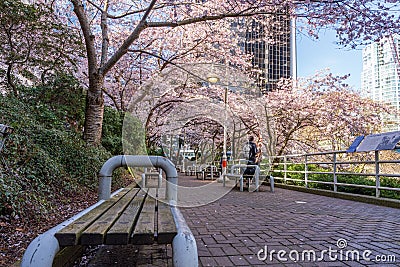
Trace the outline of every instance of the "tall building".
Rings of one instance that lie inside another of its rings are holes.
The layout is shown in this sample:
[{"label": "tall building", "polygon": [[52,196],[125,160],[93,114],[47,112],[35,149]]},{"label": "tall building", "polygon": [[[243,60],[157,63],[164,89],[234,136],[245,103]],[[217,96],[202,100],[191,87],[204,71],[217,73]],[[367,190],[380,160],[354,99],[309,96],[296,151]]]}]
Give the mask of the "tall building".
[{"label": "tall building", "polygon": [[246,28],[244,41],[243,45],[246,53],[253,54],[252,64],[255,69],[254,76],[261,92],[265,93],[276,89],[277,82],[282,78],[296,78],[296,66],[295,27],[294,20],[291,20],[289,15],[284,13],[273,15],[269,15],[267,26],[253,19],[248,19],[244,25]]},{"label": "tall building", "polygon": [[[363,95],[368,97],[376,101],[384,102],[390,104],[400,112],[400,70],[399,66],[400,36],[391,36],[381,40],[381,41],[370,44],[364,48],[362,54],[363,66],[361,78],[361,88]],[[394,116],[383,117],[384,129],[388,131],[393,131],[400,130],[400,117]]]}]

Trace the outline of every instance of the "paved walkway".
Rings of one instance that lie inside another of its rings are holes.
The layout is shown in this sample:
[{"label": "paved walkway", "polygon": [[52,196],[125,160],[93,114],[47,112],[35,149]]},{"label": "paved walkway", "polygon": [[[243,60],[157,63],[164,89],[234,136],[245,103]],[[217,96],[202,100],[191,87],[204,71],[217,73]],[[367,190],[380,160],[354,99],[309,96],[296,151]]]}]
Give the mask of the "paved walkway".
[{"label": "paved walkway", "polygon": [[[213,202],[203,206],[180,208],[197,241],[200,266],[366,266],[400,266],[400,209],[390,208],[276,188],[272,194],[267,187],[262,186],[260,192],[241,192],[235,189]],[[132,248],[128,253],[132,254],[132,250],[138,255],[137,260],[123,261],[129,256],[120,254],[124,251],[116,249],[120,253],[106,264],[103,259],[104,266],[172,266],[171,255],[171,247]],[[198,180],[194,177],[181,176],[179,184],[190,187],[198,187],[210,182]],[[93,261],[89,266],[102,266],[101,261]],[[109,255],[113,254],[108,247],[103,248]]]}]

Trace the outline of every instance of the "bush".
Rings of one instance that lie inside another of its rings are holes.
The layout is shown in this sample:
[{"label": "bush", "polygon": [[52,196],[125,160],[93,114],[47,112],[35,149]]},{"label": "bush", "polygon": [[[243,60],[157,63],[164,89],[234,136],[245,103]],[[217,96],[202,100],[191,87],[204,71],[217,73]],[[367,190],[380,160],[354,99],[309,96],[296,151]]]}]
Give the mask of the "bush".
[{"label": "bush", "polygon": [[43,85],[35,87],[28,87],[19,89],[21,93],[20,98],[32,108],[36,111],[36,119],[48,128],[63,126],[69,129],[73,129],[77,132],[81,131],[84,123],[85,105],[85,94],[83,89],[80,85],[78,80],[69,74],[57,73],[52,80],[49,80]]},{"label": "bush", "polygon": [[124,114],[110,107],[105,107],[104,114],[103,126],[102,131],[102,145],[109,151],[114,155],[118,155],[123,154],[122,141],[122,129],[124,118]]},{"label": "bush", "polygon": [[[66,106],[58,108],[46,105],[46,98],[43,102],[37,95],[33,94],[29,97],[26,93],[23,97],[17,98],[10,96],[0,96],[0,123],[14,127],[14,132],[10,137],[3,151],[9,169],[7,169],[0,165],[0,215],[22,216],[33,219],[44,217],[56,204],[53,199],[64,196],[72,196],[78,191],[97,189],[98,183],[97,175],[103,163],[113,155],[103,147],[88,147],[82,139],[80,131],[72,130],[66,123],[65,117],[59,114],[68,114],[74,117],[68,110],[73,110]],[[116,176],[115,183],[120,183],[121,171]]]}]

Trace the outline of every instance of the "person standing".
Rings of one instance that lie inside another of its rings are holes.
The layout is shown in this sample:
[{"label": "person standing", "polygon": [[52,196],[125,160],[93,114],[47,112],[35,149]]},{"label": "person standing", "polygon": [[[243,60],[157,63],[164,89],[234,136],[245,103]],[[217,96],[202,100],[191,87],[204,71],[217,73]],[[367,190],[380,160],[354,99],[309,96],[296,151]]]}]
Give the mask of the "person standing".
[{"label": "person standing", "polygon": [[250,165],[254,165],[256,162],[258,151],[257,146],[254,141],[254,136],[249,136],[247,145],[248,147],[248,155],[247,157],[248,163],[246,164]]},{"label": "person standing", "polygon": [[[248,142],[246,144],[245,156],[247,156],[247,165],[255,165],[259,164],[257,162],[258,150],[257,146],[254,141],[254,136],[249,136]],[[250,178],[254,175],[256,167],[247,166],[243,174],[244,178]]]}]

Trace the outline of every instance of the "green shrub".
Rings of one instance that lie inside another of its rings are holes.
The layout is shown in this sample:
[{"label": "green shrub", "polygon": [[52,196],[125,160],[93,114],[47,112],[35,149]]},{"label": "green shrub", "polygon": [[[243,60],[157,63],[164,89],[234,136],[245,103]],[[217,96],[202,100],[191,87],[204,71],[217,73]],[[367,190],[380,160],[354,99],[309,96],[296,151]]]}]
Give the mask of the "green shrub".
[{"label": "green shrub", "polygon": [[124,154],[131,155],[145,155],[147,154],[145,138],[145,130],[143,126],[141,121],[137,118],[128,113],[126,113],[124,117],[122,137],[123,147]]},{"label": "green shrub", "polygon": [[58,127],[65,127],[74,129],[77,132],[81,131],[84,123],[85,105],[85,94],[83,89],[76,78],[68,74],[62,73],[56,73],[52,79],[46,81],[46,83],[40,86],[20,88],[19,90],[21,93],[20,98],[32,108],[33,108],[36,114],[35,118],[45,126],[49,128]]},{"label": "green shrub", "polygon": [[[399,188],[400,188],[400,178],[386,177],[381,177],[380,181],[380,185],[384,187]],[[399,191],[385,190],[381,190],[381,196],[387,198],[389,198],[400,199],[400,193]]]},{"label": "green shrub", "polygon": [[110,107],[105,107],[102,131],[102,145],[109,151],[114,155],[118,155],[123,154],[122,141],[122,129],[124,118],[124,114]]},{"label": "green shrub", "polygon": [[[44,216],[55,207],[56,203],[54,199],[66,196],[73,196],[77,191],[96,190],[98,186],[98,180],[97,175],[103,163],[113,155],[103,147],[88,147],[82,139],[80,131],[73,131],[65,122],[65,117],[59,116],[61,110],[54,110],[57,106],[51,107],[39,99],[34,102],[27,94],[22,97],[17,98],[10,96],[0,96],[0,123],[12,126],[15,130],[7,142],[3,153],[9,168],[7,169],[0,165],[0,215],[9,214],[16,216],[22,216],[32,219],[37,219]],[[120,184],[123,171],[118,171],[115,176],[114,184]]]}]

